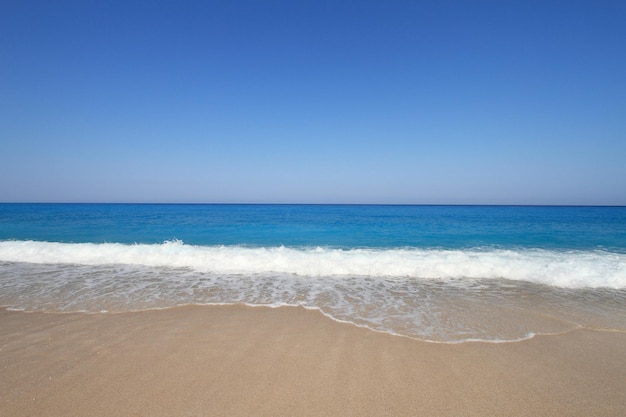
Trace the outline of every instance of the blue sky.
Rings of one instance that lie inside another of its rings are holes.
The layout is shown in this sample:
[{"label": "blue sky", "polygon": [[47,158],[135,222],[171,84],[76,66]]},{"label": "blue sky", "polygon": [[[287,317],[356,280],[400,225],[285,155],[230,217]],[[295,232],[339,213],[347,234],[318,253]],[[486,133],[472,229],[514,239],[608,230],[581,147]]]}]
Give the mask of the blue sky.
[{"label": "blue sky", "polygon": [[53,1],[5,0],[0,5],[0,201],[117,202],[230,202],[483,204],[626,204],[626,1],[602,1],[306,1]]}]

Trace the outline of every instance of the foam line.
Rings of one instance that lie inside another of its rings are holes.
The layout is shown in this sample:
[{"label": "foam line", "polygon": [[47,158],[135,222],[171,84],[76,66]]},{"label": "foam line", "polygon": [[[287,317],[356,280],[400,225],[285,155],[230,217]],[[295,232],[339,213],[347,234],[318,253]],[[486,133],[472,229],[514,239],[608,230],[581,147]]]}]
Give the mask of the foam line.
[{"label": "foam line", "polygon": [[506,250],[493,249],[449,250],[408,248],[402,249],[357,249],[268,247],[202,246],[186,245],[180,241],[167,241],[161,244],[77,243],[64,243],[33,241],[1,241],[0,246],[0,261],[47,264],[107,265],[112,264],[142,265],[157,267],[187,268],[195,271],[228,274],[249,274],[282,273],[306,276],[335,276],[410,277],[418,279],[444,279],[449,278],[494,279],[500,278],[533,282],[565,288],[603,287],[617,289],[626,287],[626,254],[600,251],[554,251],[538,249]]}]

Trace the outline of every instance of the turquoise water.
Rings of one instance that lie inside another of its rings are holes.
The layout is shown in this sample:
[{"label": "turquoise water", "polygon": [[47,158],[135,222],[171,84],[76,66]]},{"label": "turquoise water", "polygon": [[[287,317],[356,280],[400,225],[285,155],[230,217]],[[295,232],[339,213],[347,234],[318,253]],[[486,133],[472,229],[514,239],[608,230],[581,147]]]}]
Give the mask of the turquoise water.
[{"label": "turquoise water", "polygon": [[176,239],[192,245],[311,246],[350,248],[391,248],[404,247],[456,249],[482,247],[564,249],[604,249],[619,252],[626,252],[626,207],[541,207],[497,206],[385,206],[357,205],[152,205],[130,204],[0,204],[0,239],[86,243],[159,243]]},{"label": "turquoise water", "polygon": [[510,341],[582,327],[626,329],[626,207],[398,206],[316,205],[152,205],[130,204],[0,204],[0,306],[31,311],[69,311],[112,312],[195,304],[299,305],[318,310],[332,318],[376,330],[433,341],[454,342],[473,340]]}]

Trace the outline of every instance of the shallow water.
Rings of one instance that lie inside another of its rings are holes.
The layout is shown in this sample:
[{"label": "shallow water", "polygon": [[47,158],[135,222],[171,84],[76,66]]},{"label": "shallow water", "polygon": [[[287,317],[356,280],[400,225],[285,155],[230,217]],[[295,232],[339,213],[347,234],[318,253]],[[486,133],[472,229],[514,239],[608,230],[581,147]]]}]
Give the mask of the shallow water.
[{"label": "shallow water", "polygon": [[342,275],[338,276],[306,276],[282,273],[232,274],[197,271],[187,268],[112,264],[94,265],[11,263],[0,263],[0,305],[27,311],[61,311],[116,312],[169,307],[188,304],[204,304],[297,305],[318,309],[332,318],[377,330],[427,340],[453,342],[467,340],[504,341],[523,339],[538,334],[557,333],[579,327],[604,328],[626,330],[626,290],[601,288],[562,288],[529,282],[503,279],[435,278]]}]

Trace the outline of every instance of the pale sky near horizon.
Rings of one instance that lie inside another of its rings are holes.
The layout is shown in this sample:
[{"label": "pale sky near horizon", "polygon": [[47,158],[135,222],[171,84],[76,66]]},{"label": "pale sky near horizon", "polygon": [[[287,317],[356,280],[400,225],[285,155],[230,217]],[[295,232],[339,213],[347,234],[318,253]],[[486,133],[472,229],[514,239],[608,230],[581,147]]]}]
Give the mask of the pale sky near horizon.
[{"label": "pale sky near horizon", "polygon": [[304,1],[53,1],[7,0],[0,3],[0,202],[162,202],[486,204],[626,204],[626,1]]}]

